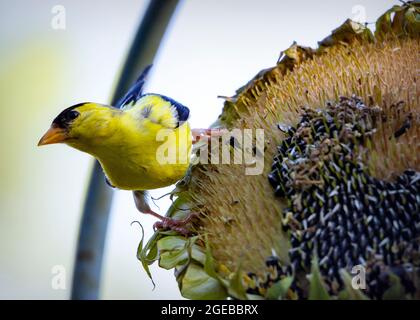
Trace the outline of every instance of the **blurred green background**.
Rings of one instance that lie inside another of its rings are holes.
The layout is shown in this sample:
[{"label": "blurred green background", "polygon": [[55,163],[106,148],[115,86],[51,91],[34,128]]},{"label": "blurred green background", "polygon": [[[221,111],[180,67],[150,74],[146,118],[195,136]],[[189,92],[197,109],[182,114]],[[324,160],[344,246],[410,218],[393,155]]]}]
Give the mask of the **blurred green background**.
[{"label": "blurred green background", "polygon": [[[61,145],[38,148],[36,143],[57,114],[66,107],[83,101],[110,102],[116,80],[137,27],[148,3],[146,0],[101,1],[64,0],[58,1],[17,0],[0,0],[0,273],[0,299],[67,299],[70,295],[72,271],[81,212],[93,161],[89,156]],[[178,8],[165,35],[146,90],[165,94],[190,107],[192,127],[206,127],[216,119],[224,103],[216,95],[230,95],[262,69],[274,65],[281,50],[286,48],[295,40],[300,44],[314,46],[347,18],[371,22],[397,1],[380,0],[370,1],[306,1],[184,0]],[[101,293],[102,299],[173,299],[180,298],[173,274],[153,266],[152,270],[157,286],[155,290],[135,257],[140,234],[139,229],[130,226],[131,221],[140,219],[146,229],[146,238],[152,234],[153,218],[142,216],[135,210],[130,192],[116,191],[106,245]],[[66,272],[65,289],[54,289],[52,283],[54,266],[62,266]],[[57,4],[65,10],[65,29],[54,29]],[[157,202],[162,214],[169,205],[168,198]],[[153,191],[154,197],[164,194],[168,189]]]}]

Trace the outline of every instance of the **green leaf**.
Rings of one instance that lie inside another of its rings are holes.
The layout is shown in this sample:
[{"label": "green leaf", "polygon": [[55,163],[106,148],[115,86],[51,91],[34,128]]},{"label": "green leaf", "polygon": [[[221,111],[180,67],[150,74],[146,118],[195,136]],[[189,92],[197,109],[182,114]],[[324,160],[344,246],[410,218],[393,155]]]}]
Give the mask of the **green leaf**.
[{"label": "green leaf", "polygon": [[237,299],[246,300],[248,299],[245,288],[244,289],[242,278],[243,274],[242,269],[240,264],[237,270],[233,275],[232,279],[230,280],[229,285],[228,291],[230,296],[237,298]]},{"label": "green leaf", "polygon": [[266,294],[266,298],[270,300],[276,300],[283,299],[286,295],[293,281],[293,277],[286,277],[275,283],[268,289]]},{"label": "green leaf", "polygon": [[406,24],[405,26],[405,30],[408,34],[415,35],[419,35],[420,33],[420,16],[419,9],[416,10],[416,8],[412,7],[406,11],[405,16],[405,20]]},{"label": "green leaf", "polygon": [[191,259],[204,264],[205,260],[205,255],[201,248],[194,243],[198,237],[187,238],[179,236],[164,237],[158,241],[157,245],[160,255],[159,266],[168,270],[186,263]]},{"label": "green leaf", "polygon": [[162,253],[160,256],[159,262],[159,266],[167,270],[169,270],[177,266],[179,266],[185,264],[189,259],[188,253],[186,249],[183,249],[183,250],[167,252]]},{"label": "green leaf", "polygon": [[208,243],[207,235],[205,235],[205,243],[206,247],[205,256],[204,269],[207,274],[212,277],[218,279],[219,277],[216,271],[216,268],[209,244]]},{"label": "green leaf", "polygon": [[202,265],[204,265],[206,258],[205,252],[204,252],[202,247],[196,244],[195,243],[199,236],[195,236],[188,239],[187,248],[189,255],[194,261],[198,262]]},{"label": "green leaf", "polygon": [[336,45],[340,43],[351,43],[355,40],[371,42],[374,41],[374,37],[371,31],[362,24],[351,20],[352,19],[347,19],[342,25],[332,31],[331,35],[325,38],[319,42],[320,51],[322,52],[326,48]]},{"label": "green leaf", "polygon": [[318,258],[315,256],[312,261],[312,265],[310,278],[309,280],[310,284],[309,293],[309,300],[328,300],[331,298],[330,297],[325,287],[325,285],[321,275],[320,272],[318,264]]},{"label": "green leaf", "polygon": [[392,31],[391,22],[391,13],[394,11],[391,9],[387,11],[377,19],[376,23],[375,32],[375,37],[381,38],[382,37],[387,33],[391,32]]},{"label": "green leaf", "polygon": [[[418,35],[420,31],[420,26],[419,3],[409,3],[401,6],[397,5],[394,6],[377,19],[376,26],[375,35],[378,39],[382,39],[388,34],[392,33],[398,36],[407,35],[419,36]],[[394,14],[393,18],[391,18],[391,14]]]},{"label": "green leaf", "polygon": [[183,192],[184,193],[180,193],[176,199],[172,204],[168,210],[166,214],[167,217],[170,217],[176,219],[182,219],[186,217],[190,212],[191,206],[191,200],[187,193]]},{"label": "green leaf", "polygon": [[157,247],[160,252],[169,251],[174,251],[174,250],[178,251],[184,249],[186,245],[187,239],[187,238],[178,235],[176,236],[164,237],[160,239],[157,243]]},{"label": "green leaf", "polygon": [[211,277],[206,273],[202,267],[194,263],[190,263],[187,268],[183,277],[180,284],[180,288],[182,296],[189,299],[204,300],[219,300],[224,299],[228,296],[226,290],[217,279]]},{"label": "green leaf", "polygon": [[149,265],[153,263],[155,261],[153,260],[149,260],[149,257],[154,257],[152,256],[156,253],[154,251],[151,256],[147,251],[148,244],[149,246],[150,240],[148,243],[145,248],[143,248],[144,236],[144,229],[140,222],[139,221],[135,221],[132,223],[136,223],[141,227],[142,233],[141,240],[138,246],[137,251],[137,257],[140,261],[143,267],[143,268],[146,272],[152,283],[154,288],[156,287],[155,283],[153,280],[149,267]]},{"label": "green leaf", "polygon": [[405,299],[405,292],[404,288],[401,284],[399,277],[392,273],[390,273],[389,276],[390,284],[391,284],[390,288],[385,291],[382,298],[385,300],[398,300]]}]

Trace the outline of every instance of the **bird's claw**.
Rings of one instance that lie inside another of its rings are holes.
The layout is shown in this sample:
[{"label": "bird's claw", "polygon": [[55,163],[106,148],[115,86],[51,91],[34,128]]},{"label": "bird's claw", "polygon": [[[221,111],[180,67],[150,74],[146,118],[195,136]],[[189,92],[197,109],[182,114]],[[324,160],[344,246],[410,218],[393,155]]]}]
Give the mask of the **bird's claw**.
[{"label": "bird's claw", "polygon": [[222,128],[216,128],[200,129],[196,128],[191,130],[192,134],[192,143],[194,144],[205,138],[206,140],[212,137],[219,137],[230,132],[226,129]]},{"label": "bird's claw", "polygon": [[195,213],[191,213],[184,219],[178,220],[168,217],[164,217],[161,221],[157,221],[153,226],[154,231],[161,230],[167,230],[167,229],[175,231],[185,236],[187,236],[191,234],[191,230],[190,230],[185,226],[189,223],[190,223],[193,218],[197,216],[197,214]]}]

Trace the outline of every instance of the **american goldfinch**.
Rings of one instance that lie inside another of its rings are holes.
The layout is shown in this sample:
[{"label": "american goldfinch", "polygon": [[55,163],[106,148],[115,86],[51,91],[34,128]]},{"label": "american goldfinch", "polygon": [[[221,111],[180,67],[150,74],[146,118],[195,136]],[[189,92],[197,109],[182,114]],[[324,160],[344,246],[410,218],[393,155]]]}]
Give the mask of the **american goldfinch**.
[{"label": "american goldfinch", "polygon": [[[142,94],[145,77],[150,68],[149,66],[139,78],[128,92],[115,107],[91,102],[87,102],[74,105],[61,112],[53,121],[49,129],[40,140],[38,145],[44,145],[56,143],[63,143],[91,155],[97,159],[103,168],[108,184],[116,188],[133,191],[136,207],[141,212],[155,216],[161,220],[155,224],[156,228],[168,228],[184,234],[189,233],[185,226],[191,219],[192,215],[183,220],[176,220],[162,216],[151,210],[146,200],[146,190],[154,189],[168,186],[183,178],[189,166],[191,148],[193,139],[190,127],[187,121],[189,116],[189,108],[165,96],[158,94]],[[165,144],[168,150],[163,150],[168,152],[175,150],[176,161],[162,161],[162,148]],[[197,129],[193,135],[200,136],[208,134],[208,130]],[[166,137],[166,141],[161,140]]]}]

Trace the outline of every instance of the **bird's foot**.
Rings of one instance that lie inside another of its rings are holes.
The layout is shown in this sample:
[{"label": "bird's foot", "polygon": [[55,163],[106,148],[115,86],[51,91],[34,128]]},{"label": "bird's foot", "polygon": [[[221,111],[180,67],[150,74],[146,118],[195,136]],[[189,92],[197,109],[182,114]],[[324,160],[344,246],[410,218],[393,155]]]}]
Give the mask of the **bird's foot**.
[{"label": "bird's foot", "polygon": [[212,128],[206,129],[196,128],[191,130],[193,138],[192,141],[193,145],[194,144],[198,142],[204,139],[202,138],[208,139],[212,137],[218,137],[222,136],[228,132],[230,132],[226,129],[222,128]]},{"label": "bird's foot", "polygon": [[161,221],[156,222],[153,226],[154,230],[172,230],[177,232],[185,236],[187,236],[191,234],[191,230],[190,230],[186,227],[197,214],[195,213],[190,213],[186,218],[179,220],[168,217],[162,217]]}]

